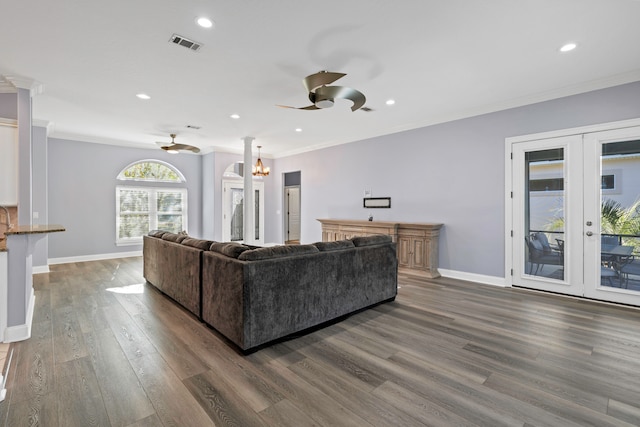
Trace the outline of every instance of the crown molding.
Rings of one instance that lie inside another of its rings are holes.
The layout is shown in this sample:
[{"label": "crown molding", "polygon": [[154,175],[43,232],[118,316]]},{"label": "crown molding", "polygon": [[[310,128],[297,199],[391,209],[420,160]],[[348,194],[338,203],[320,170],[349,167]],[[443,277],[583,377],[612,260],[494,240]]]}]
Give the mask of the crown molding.
[{"label": "crown molding", "polygon": [[32,122],[32,126],[38,127],[42,127],[46,128],[46,135],[48,136],[53,132],[55,128],[55,124],[53,122],[45,120],[39,119],[33,119]]},{"label": "crown molding", "polygon": [[[5,75],[0,75],[0,83],[4,83],[0,85],[0,91],[3,93],[12,93],[17,92],[17,89],[27,89],[32,97],[44,93],[44,86],[43,84],[32,79],[19,76]],[[15,90],[10,90],[12,86]]]}]

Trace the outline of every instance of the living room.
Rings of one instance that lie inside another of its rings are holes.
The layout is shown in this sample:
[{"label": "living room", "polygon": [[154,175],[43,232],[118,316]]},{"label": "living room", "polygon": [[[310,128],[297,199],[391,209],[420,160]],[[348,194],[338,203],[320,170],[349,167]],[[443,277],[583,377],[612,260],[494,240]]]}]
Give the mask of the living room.
[{"label": "living room", "polygon": [[[629,127],[640,118],[640,65],[634,55],[616,51],[602,41],[627,43],[632,50],[637,30],[630,21],[639,4],[631,0],[616,0],[615,7],[610,2],[592,1],[588,7],[569,0],[547,24],[558,40],[527,35],[555,9],[555,3],[529,4],[533,18],[517,35],[526,41],[524,52],[513,53],[512,64],[531,54],[542,65],[515,67],[495,52],[467,56],[449,67],[437,66],[430,75],[426,63],[447,61],[427,57],[438,39],[434,33],[401,39],[407,43],[397,61],[389,46],[376,62],[362,52],[373,55],[380,33],[347,59],[353,30],[357,41],[381,27],[383,6],[331,4],[352,12],[370,10],[358,18],[340,18],[332,25],[314,24],[304,38],[270,64],[269,71],[280,70],[282,74],[261,79],[265,102],[252,82],[247,94],[241,87],[263,71],[251,69],[251,61],[227,48],[221,56],[229,65],[237,62],[236,77],[226,82],[199,83],[203,94],[183,82],[201,73],[216,81],[214,68],[199,69],[198,56],[219,45],[214,36],[232,28],[237,36],[242,20],[236,17],[231,26],[210,10],[215,22],[213,36],[191,30],[195,40],[205,40],[201,52],[191,52],[162,40],[165,55],[158,61],[145,55],[138,62],[112,56],[108,70],[116,81],[130,66],[150,76],[163,67],[179,74],[174,80],[161,73],[169,95],[151,94],[165,115],[151,118],[144,100],[134,99],[147,77],[123,85],[131,99],[122,102],[102,93],[103,108],[83,113],[83,98],[94,98],[79,76],[97,71],[83,66],[83,58],[93,52],[56,52],[48,43],[40,52],[28,34],[45,27],[47,6],[40,3],[39,24],[26,25],[25,9],[18,4],[7,5],[8,15],[21,17],[0,31],[0,77],[12,87],[0,94],[0,118],[19,123],[25,114],[29,119],[31,158],[19,162],[31,168],[28,196],[22,181],[18,209],[19,223],[64,225],[65,232],[51,234],[34,248],[34,281],[54,280],[57,271],[78,263],[140,257],[142,245],[117,243],[116,188],[123,183],[117,177],[130,164],[150,159],[168,163],[183,175],[188,201],[186,232],[199,238],[223,241],[223,186],[226,167],[243,160],[242,138],[253,135],[253,164],[261,144],[261,159],[272,171],[264,182],[264,243],[284,244],[284,173],[301,172],[301,244],[322,241],[320,218],[390,221],[444,224],[439,237],[439,269],[444,284],[460,280],[509,288],[514,283],[509,272],[519,261],[508,238],[511,222],[507,139],[612,124]],[[373,111],[352,111],[339,101],[328,111],[300,111],[280,109],[275,104],[305,106],[309,101],[300,80],[324,68],[346,74],[343,84],[363,91]],[[462,14],[458,22],[434,4],[410,6],[426,12],[395,28],[408,32],[404,27],[439,28],[438,12],[456,25],[448,34],[460,38],[460,44],[472,41],[481,24],[472,19],[473,12],[488,19],[500,5],[511,13],[514,6],[503,4]],[[88,11],[70,4],[54,11],[67,43],[74,37],[71,23]],[[17,31],[41,62],[35,65],[19,57],[17,50],[8,50],[9,31]],[[182,153],[174,155],[160,149],[155,141],[169,142],[169,132],[179,132],[175,142],[200,146],[202,154]],[[129,16],[121,22],[102,4],[98,18],[81,25],[105,27],[103,20],[128,29],[129,36],[137,35]],[[263,13],[274,17],[269,26],[284,26],[285,13],[277,16],[264,5],[242,5],[240,9],[258,23]],[[258,62],[268,55],[248,37],[238,41],[237,50]],[[589,28],[575,36],[559,30],[574,5],[584,13],[570,29]],[[295,9],[289,37],[307,32],[308,12]],[[363,209],[364,195],[392,198],[390,209]],[[248,108],[254,101],[269,114],[284,114],[284,119],[273,120],[275,132],[264,119],[249,123],[262,113]],[[378,78],[392,73],[396,82],[412,80],[401,96],[392,93],[394,84],[385,79],[386,92]],[[37,67],[65,70],[76,78],[59,84],[55,73],[37,73]],[[395,123],[385,131],[369,130],[381,116],[395,116]],[[491,22],[505,33],[523,19],[521,10],[510,25],[505,18]],[[484,67],[495,58],[506,71],[495,79],[483,79],[496,69]],[[575,38],[579,42],[574,52],[558,53],[560,44]],[[211,103],[210,110],[192,112],[189,99]],[[236,87],[238,99],[215,92],[226,85]],[[196,14],[212,5],[199,5],[188,12],[189,25]],[[299,63],[294,53],[298,43],[305,46]],[[206,123],[201,134],[184,126]],[[336,11],[317,12],[329,23]],[[324,51],[333,36],[338,40],[329,54]],[[225,14],[233,16],[233,7],[217,5]],[[44,113],[58,109],[66,111],[55,118]],[[546,84],[524,87],[538,77]],[[428,52],[413,59],[405,50],[421,52]],[[475,98],[459,109],[454,107],[465,98]],[[121,108],[120,123],[109,116]],[[544,62],[539,56],[543,42],[547,50]],[[575,71],[592,67],[595,71],[582,75]],[[582,315],[597,307],[588,302]],[[389,97],[396,97],[396,105],[384,104]],[[412,68],[406,75],[393,68]],[[346,24],[362,24],[358,32]],[[271,32],[264,43],[274,45]],[[420,287],[409,280],[407,290]],[[460,29],[469,24],[472,36]],[[223,137],[209,135],[219,128]],[[485,37],[499,41],[493,31]],[[239,111],[240,119],[227,117]],[[596,26],[599,18],[608,25]],[[284,135],[284,126],[294,135]],[[419,104],[426,105],[421,117]],[[611,66],[597,68],[604,61]],[[265,84],[272,79],[277,87]]]}]

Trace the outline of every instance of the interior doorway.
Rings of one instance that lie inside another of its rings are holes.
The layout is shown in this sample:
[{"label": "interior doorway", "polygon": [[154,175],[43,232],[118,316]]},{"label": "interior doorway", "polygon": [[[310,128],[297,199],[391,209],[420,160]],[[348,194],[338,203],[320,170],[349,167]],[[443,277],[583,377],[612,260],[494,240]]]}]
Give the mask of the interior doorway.
[{"label": "interior doorway", "polygon": [[229,166],[225,171],[223,177],[222,218],[223,216],[222,231],[222,240],[225,242],[243,242],[247,241],[253,244],[260,245],[264,245],[264,183],[261,178],[253,178],[254,202],[254,225],[253,236],[250,232],[245,239],[244,220],[244,181],[242,180],[244,172],[244,166],[242,162],[238,162]]},{"label": "interior doorway", "polygon": [[298,170],[297,172],[284,173],[284,217],[284,234],[283,239],[286,244],[299,244],[301,231],[301,174]]}]

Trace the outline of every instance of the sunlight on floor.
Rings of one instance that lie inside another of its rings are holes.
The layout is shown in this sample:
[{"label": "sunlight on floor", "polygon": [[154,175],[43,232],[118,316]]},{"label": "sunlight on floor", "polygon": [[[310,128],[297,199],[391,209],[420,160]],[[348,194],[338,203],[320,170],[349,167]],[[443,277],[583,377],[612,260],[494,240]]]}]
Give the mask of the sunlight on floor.
[{"label": "sunlight on floor", "polygon": [[144,292],[144,285],[142,282],[141,284],[137,284],[119,287],[107,288],[106,290],[110,292],[122,294],[143,294]]}]

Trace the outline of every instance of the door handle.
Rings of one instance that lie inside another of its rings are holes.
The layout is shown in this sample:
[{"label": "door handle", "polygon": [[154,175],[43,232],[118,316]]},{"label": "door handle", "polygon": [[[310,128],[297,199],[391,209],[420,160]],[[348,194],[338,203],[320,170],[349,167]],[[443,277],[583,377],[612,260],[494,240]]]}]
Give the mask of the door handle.
[{"label": "door handle", "polygon": [[587,231],[586,234],[588,236],[592,236],[593,234],[593,232],[589,231]]}]

